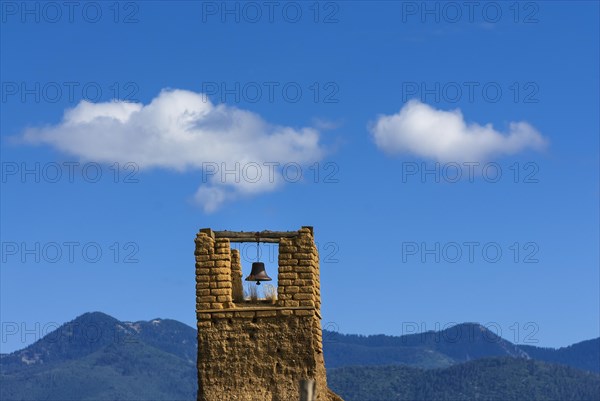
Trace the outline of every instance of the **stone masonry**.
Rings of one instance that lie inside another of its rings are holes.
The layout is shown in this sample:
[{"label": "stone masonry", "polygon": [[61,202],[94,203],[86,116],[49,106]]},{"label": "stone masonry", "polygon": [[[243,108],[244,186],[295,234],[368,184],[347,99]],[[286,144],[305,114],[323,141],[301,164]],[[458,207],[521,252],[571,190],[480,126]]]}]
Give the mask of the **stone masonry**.
[{"label": "stone masonry", "polygon": [[196,308],[198,324],[198,401],[290,401],[299,399],[299,382],[303,379],[314,379],[317,386],[317,401],[342,401],[340,397],[328,389],[323,355],[320,307],[319,258],[314,240],[312,227],[303,227],[295,233],[275,240],[279,242],[277,297],[275,304],[262,301],[251,302],[243,299],[242,272],[239,252],[230,248],[230,237],[218,236],[210,229],[201,229],[196,238]]}]

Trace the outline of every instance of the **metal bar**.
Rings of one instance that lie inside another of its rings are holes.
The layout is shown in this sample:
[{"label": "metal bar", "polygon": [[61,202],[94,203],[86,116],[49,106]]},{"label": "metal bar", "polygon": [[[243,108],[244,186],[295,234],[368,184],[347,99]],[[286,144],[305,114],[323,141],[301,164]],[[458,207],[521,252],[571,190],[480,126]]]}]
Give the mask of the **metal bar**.
[{"label": "metal bar", "polygon": [[265,230],[260,232],[247,232],[225,231],[214,231],[215,238],[228,238],[232,242],[257,242],[257,234],[259,242],[270,242],[268,243],[278,242],[282,238],[290,238],[298,236],[298,231],[273,231]]},{"label": "metal bar", "polygon": [[257,311],[261,311],[284,310],[315,310],[316,313],[316,308],[308,306],[304,307],[262,307],[258,306],[256,307],[244,307],[221,309],[212,309],[196,310],[196,313],[217,313],[234,312]]}]

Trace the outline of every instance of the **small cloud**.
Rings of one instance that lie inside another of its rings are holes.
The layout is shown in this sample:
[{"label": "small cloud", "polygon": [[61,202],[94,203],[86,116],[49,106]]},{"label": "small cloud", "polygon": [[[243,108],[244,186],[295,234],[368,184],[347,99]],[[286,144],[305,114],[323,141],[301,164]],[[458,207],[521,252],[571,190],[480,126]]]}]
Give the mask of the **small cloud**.
[{"label": "small cloud", "polygon": [[475,162],[488,160],[494,156],[509,155],[518,153],[526,149],[543,150],[547,144],[547,140],[532,126],[526,122],[511,122],[507,133],[502,133],[495,130],[491,124],[481,125],[474,123],[467,124],[460,110],[446,111],[436,109],[417,100],[410,100],[398,113],[391,115],[382,115],[369,127],[378,148],[389,154],[410,153],[425,159],[431,159],[442,162]]},{"label": "small cloud", "polygon": [[[73,108],[66,110],[60,124],[26,129],[20,138],[29,144],[45,144],[84,160],[105,163],[134,162],[142,169],[161,168],[179,172],[202,171],[203,181],[193,198],[208,212],[215,211],[224,203],[245,195],[253,195],[274,190],[283,184],[283,180],[273,175],[277,170],[288,163],[308,165],[321,159],[326,154],[320,142],[320,132],[314,128],[295,128],[270,124],[255,113],[221,104],[213,105],[204,94],[183,90],[164,90],[147,105],[117,101],[101,103],[81,102]],[[238,174],[223,174],[223,170],[238,170]],[[211,174],[205,174],[208,167]]]},{"label": "small cloud", "polygon": [[342,126],[342,122],[338,121],[333,121],[325,119],[319,118],[313,118],[312,122],[316,129],[318,129],[322,131],[326,131],[333,130],[340,128]]}]

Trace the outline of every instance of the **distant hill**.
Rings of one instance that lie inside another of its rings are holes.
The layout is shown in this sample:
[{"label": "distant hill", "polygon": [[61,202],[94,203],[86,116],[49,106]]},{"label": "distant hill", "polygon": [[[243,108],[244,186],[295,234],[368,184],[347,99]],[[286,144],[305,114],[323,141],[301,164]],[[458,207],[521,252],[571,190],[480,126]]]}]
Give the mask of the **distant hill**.
[{"label": "distant hill", "polygon": [[426,368],[439,368],[484,357],[497,356],[528,357],[527,353],[522,350],[517,346],[503,339],[481,325],[473,323],[464,323],[439,332],[432,331],[418,334],[406,335],[400,337],[381,335],[368,336],[346,335],[330,332],[324,332],[324,350],[327,367],[331,368],[356,365],[379,365],[398,364]]},{"label": "distant hill", "polygon": [[[533,399],[570,399],[552,397],[560,393],[559,385],[576,395],[589,396],[596,389],[600,376],[562,366],[530,360],[532,358],[598,372],[600,338],[556,350],[544,348],[517,346],[493,334],[478,324],[466,323],[442,332],[431,332],[400,337],[346,335],[330,332],[324,332],[324,351],[331,387],[347,400],[369,400],[388,401],[421,395],[426,399],[492,399],[500,393],[511,399],[515,389],[531,391]],[[177,321],[165,319],[134,322],[122,322],[100,312],[84,314],[22,350],[6,355],[0,355],[0,400],[193,400],[196,396],[196,330]],[[369,389],[380,398],[367,398]],[[446,398],[437,397],[447,393]]]},{"label": "distant hill", "polygon": [[600,373],[600,338],[581,342],[567,347],[557,349],[520,345],[516,345],[498,336],[483,326],[475,323],[464,323],[439,332],[432,331],[416,334],[400,336],[375,335],[367,336],[342,334],[324,330],[324,354],[327,368],[360,365],[368,366],[389,365],[404,365],[428,369],[448,367],[455,364],[487,357],[504,356],[537,360],[561,364],[589,371]]},{"label": "distant hill", "polygon": [[558,349],[527,346],[519,347],[532,358],[539,360],[567,365],[584,370],[596,372],[600,372],[600,338],[589,340]]},{"label": "distant hill", "polygon": [[564,401],[573,400],[600,400],[600,376],[568,367],[520,358],[496,357],[467,362],[443,369],[425,370],[403,366],[347,367],[328,370],[328,386],[347,401],[451,400],[456,401],[484,400],[489,401],[556,400]]},{"label": "distant hill", "polygon": [[4,356],[0,359],[1,373],[0,400],[176,400],[192,400],[196,398],[196,330],[176,321],[156,319],[150,322],[121,322],[103,313],[96,312],[85,314],[61,327],[23,350]]}]

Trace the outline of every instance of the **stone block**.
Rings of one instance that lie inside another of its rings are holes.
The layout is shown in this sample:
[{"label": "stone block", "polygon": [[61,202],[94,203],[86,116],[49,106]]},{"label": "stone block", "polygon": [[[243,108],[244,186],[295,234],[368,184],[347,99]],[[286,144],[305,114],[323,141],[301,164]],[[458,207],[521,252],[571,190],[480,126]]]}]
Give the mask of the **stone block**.
[{"label": "stone block", "polygon": [[296,246],[286,245],[282,245],[280,241],[279,249],[279,253],[293,253],[298,251],[298,249]]},{"label": "stone block", "polygon": [[289,286],[285,287],[285,293],[290,294],[298,293],[300,289],[299,288],[298,286]]},{"label": "stone block", "polygon": [[293,257],[299,260],[308,260],[312,261],[314,257],[312,253],[308,252],[296,252]]},{"label": "stone block", "polygon": [[215,275],[217,275],[217,279],[222,275],[229,275],[231,274],[231,270],[228,268],[218,267],[214,267],[216,268],[211,269],[211,273]]},{"label": "stone block", "polygon": [[237,311],[233,313],[235,317],[244,318],[254,318],[255,316],[255,312],[253,311]]},{"label": "stone block", "polygon": [[259,317],[276,317],[277,315],[277,311],[275,310],[271,310],[273,311],[256,311],[256,316]]}]

